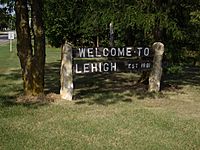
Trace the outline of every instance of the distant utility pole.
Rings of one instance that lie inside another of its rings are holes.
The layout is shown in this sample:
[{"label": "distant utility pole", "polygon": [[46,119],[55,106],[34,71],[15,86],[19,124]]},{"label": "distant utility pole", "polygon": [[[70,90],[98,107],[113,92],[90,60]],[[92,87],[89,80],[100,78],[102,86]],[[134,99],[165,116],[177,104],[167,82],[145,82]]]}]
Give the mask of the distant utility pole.
[{"label": "distant utility pole", "polygon": [[13,31],[9,31],[8,34],[8,38],[10,41],[10,52],[12,52],[12,41],[14,38],[14,32]]},{"label": "distant utility pole", "polygon": [[109,26],[110,28],[110,45],[109,43],[110,47],[112,47],[114,46],[114,31],[113,22],[111,22]]}]

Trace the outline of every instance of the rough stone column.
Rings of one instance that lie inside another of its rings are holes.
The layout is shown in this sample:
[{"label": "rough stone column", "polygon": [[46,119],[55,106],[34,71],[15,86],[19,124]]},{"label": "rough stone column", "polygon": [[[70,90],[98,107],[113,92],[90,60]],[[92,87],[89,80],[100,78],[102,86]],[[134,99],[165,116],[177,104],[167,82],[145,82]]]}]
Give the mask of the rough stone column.
[{"label": "rough stone column", "polygon": [[73,96],[73,81],[72,64],[72,48],[66,41],[62,48],[62,58],[60,74],[61,75],[60,79],[61,85],[60,94],[62,99],[68,100],[72,100]]},{"label": "rough stone column", "polygon": [[149,86],[148,91],[151,92],[159,92],[160,90],[160,85],[162,73],[162,61],[164,50],[164,44],[163,44],[160,42],[156,42],[155,44],[154,42],[152,49],[153,47],[154,52],[155,52],[153,60],[153,67],[150,73],[149,80]]}]

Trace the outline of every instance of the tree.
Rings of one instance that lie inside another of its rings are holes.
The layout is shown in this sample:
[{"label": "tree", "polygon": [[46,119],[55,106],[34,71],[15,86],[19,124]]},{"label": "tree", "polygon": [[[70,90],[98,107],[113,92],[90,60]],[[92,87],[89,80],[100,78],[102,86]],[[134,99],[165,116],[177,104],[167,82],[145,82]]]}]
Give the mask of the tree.
[{"label": "tree", "polygon": [[200,51],[200,11],[198,10],[194,11],[193,10],[190,14],[191,17],[190,21],[191,25],[190,23],[191,27],[189,28],[193,31],[192,34],[189,34],[192,40],[189,42],[192,42],[192,45],[196,45],[193,47],[197,48],[195,49]]},{"label": "tree", "polygon": [[0,23],[0,30],[4,30],[2,29],[7,28],[9,27],[9,23],[10,15],[8,13],[6,8],[0,8],[0,14],[1,18]]},{"label": "tree", "polygon": [[77,40],[80,40],[81,35],[80,28],[81,21],[85,13],[84,14],[85,10],[84,8],[86,2],[81,0],[50,0],[45,2],[45,20],[46,30],[46,34],[48,38],[48,42],[52,45],[58,47],[62,45],[64,39],[67,39],[68,41],[76,44]]},{"label": "tree", "polygon": [[178,1],[174,0],[168,0],[164,1],[158,0],[143,0],[139,1],[133,0],[132,1],[126,0],[83,0],[59,0],[50,0],[46,5],[46,16],[47,35],[50,42],[57,46],[61,45],[63,39],[66,39],[77,46],[82,45],[89,46],[93,46],[98,36],[100,40],[100,46],[108,46],[108,40],[109,26],[110,22],[114,22],[115,44],[117,46],[143,46],[141,45],[151,46],[155,41],[159,41],[165,44],[166,51],[165,52],[168,61],[172,64],[178,64],[184,61],[183,52],[192,49],[199,49],[199,17],[199,0],[192,0],[188,1],[182,0]]},{"label": "tree", "polygon": [[10,28],[8,29],[14,29],[13,23],[15,19],[16,18],[12,15],[13,9],[13,1],[11,0],[0,0],[1,7],[0,8],[0,14],[1,18],[0,23],[0,30],[2,30],[6,28],[6,29]]},{"label": "tree", "polygon": [[[17,49],[22,71],[22,76],[24,88],[24,92],[27,96],[31,95],[35,96],[41,94],[43,94],[44,90],[44,77],[45,55],[45,35],[42,16],[43,16],[42,12],[43,10],[43,1],[41,0],[30,0],[30,4],[28,0],[16,0],[15,3],[16,21],[17,43]],[[31,32],[33,33],[34,39],[34,43],[32,46],[31,37]],[[30,26],[29,22],[29,18],[31,17],[32,22]],[[30,17],[29,14],[29,5],[30,7],[31,15]]]}]

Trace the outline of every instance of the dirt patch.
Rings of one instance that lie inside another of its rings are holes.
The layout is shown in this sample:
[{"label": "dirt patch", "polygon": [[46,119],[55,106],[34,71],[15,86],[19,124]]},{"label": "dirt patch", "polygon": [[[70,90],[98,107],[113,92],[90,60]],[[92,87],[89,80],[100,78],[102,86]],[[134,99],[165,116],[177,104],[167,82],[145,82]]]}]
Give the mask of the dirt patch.
[{"label": "dirt patch", "polygon": [[34,104],[39,103],[43,104],[48,103],[52,103],[60,101],[61,99],[59,94],[51,93],[50,93],[46,95],[41,94],[43,95],[35,96],[21,96],[17,97],[16,102],[16,103],[29,104]]}]

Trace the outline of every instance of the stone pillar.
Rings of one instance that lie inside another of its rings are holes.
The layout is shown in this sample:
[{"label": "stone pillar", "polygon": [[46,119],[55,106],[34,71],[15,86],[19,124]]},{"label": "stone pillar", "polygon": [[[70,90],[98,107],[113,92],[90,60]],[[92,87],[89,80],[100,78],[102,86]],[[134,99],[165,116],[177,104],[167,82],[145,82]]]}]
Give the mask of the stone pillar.
[{"label": "stone pillar", "polygon": [[60,75],[61,75],[60,79],[61,85],[60,94],[62,99],[69,100],[71,101],[73,97],[73,81],[72,64],[72,48],[66,41],[62,48],[62,56],[61,54],[62,58],[61,65]]},{"label": "stone pillar", "polygon": [[154,53],[153,63],[153,67],[150,73],[149,80],[149,84],[148,91],[151,92],[159,92],[160,90],[161,84],[160,86],[161,81],[162,71],[162,61],[164,50],[164,44],[161,43],[161,42],[158,42],[154,43],[152,48],[153,48],[155,55]]}]

